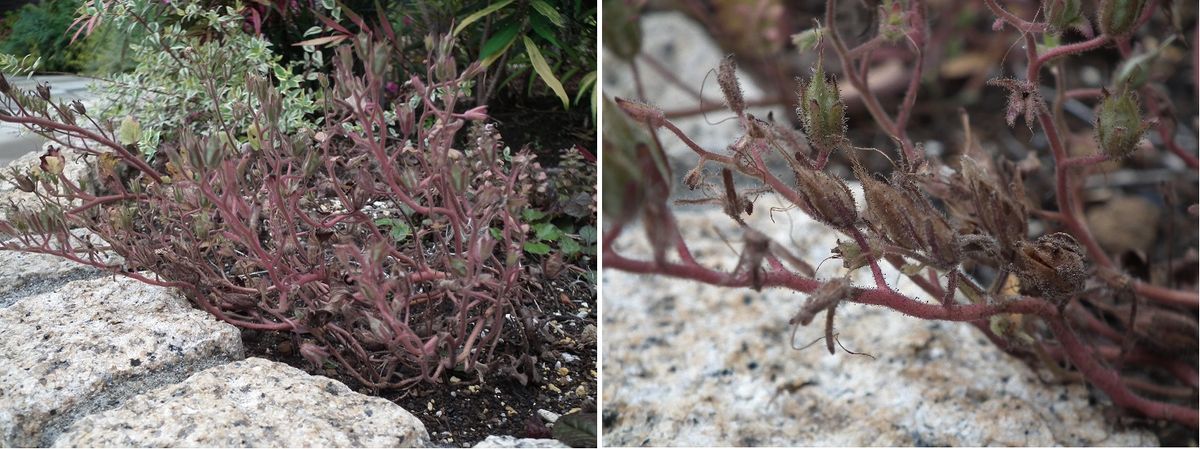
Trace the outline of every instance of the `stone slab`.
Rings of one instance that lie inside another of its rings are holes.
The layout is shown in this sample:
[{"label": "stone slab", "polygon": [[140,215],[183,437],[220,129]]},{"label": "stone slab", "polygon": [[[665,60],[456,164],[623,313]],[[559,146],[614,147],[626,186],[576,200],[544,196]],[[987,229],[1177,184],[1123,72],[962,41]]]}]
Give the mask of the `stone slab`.
[{"label": "stone slab", "polygon": [[116,407],[127,398],[155,386],[174,383],[197,371],[244,356],[239,333],[233,326],[219,322],[206,313],[192,308],[184,298],[172,289],[151,286],[126,278],[101,277],[97,279],[71,282],[51,292],[21,298],[0,312],[0,370],[0,446],[46,446],[65,427],[82,416]]},{"label": "stone slab", "polygon": [[178,384],[160,388],[132,398],[119,408],[85,418],[77,422],[53,443],[58,447],[407,447],[430,445],[425,427],[415,416],[388,400],[356,393],[338,381],[308,374],[284,364],[256,357],[204,370]]}]

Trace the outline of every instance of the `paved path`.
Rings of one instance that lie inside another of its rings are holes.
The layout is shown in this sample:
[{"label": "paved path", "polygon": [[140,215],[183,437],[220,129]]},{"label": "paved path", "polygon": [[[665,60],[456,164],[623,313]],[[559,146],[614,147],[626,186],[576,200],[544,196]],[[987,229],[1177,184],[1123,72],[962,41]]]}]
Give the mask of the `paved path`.
[{"label": "paved path", "polygon": [[[16,77],[10,76],[6,77],[14,87],[24,90],[33,90],[39,82],[50,82],[52,95],[57,100],[70,101],[76,99],[87,101],[94,99],[94,95],[89,91],[88,86],[96,82],[92,79],[75,76],[51,75],[53,76]],[[27,131],[22,127],[7,123],[0,123],[0,166],[4,166],[9,162],[27,153],[40,150],[40,146],[44,139]]]}]

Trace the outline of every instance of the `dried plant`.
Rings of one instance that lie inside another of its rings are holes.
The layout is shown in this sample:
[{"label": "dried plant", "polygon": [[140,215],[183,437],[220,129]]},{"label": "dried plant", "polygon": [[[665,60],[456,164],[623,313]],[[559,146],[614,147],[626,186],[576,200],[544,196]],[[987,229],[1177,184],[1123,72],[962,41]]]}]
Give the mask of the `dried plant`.
[{"label": "dried plant", "polygon": [[[0,249],[52,254],[156,285],[180,288],[197,307],[241,328],[291,333],[301,355],[320,368],[332,363],[364,385],[377,388],[408,387],[424,381],[439,381],[453,373],[482,376],[532,367],[540,344],[525,284],[528,280],[522,247],[527,235],[520,218],[533,188],[529,170],[533,157],[524,152],[507,157],[501,137],[486,121],[486,106],[463,110],[460,100],[469,96],[464,83],[479,72],[478,64],[459,71],[433,70],[443,65],[433,58],[428,73],[404,79],[397,93],[386,90],[396,50],[377,37],[363,33],[336,50],[335,73],[320,78],[324,127],[287,134],[281,130],[282,98],[270,81],[253,75],[245,85],[251,97],[229,117],[218,108],[208,111],[217,121],[210,136],[182,130],[178,139],[146,152],[156,156],[143,160],[137,121],[128,117],[119,125],[94,119],[81,104],[56,103],[47,84],[30,93],[16,90],[0,76],[0,121],[22,125],[54,142],[37,168],[7,173],[8,181],[36,197],[36,204],[10,205],[6,220],[0,221],[0,234],[16,235]],[[84,179],[74,181],[63,174],[68,157],[80,160],[91,169]],[[243,120],[250,125],[244,134],[226,124]],[[100,242],[80,234],[77,229],[89,230]],[[109,263],[111,252],[123,258]]]},{"label": "dried plant", "polygon": [[[602,242],[604,267],[632,272],[663,275],[728,287],[783,287],[810,295],[791,321],[804,326],[825,311],[829,351],[833,354],[832,325],[837,305],[844,301],[883,306],[920,319],[968,322],[1008,353],[1069,379],[1084,379],[1106,393],[1117,405],[1137,415],[1196,427],[1200,421],[1195,405],[1197,379],[1197,291],[1169,288],[1130,276],[1098,245],[1080,211],[1080,174],[1101,163],[1128,157],[1153,123],[1143,120],[1135,82],[1123,81],[1112,92],[1059,90],[1055,99],[1041,97],[1043,68],[1075,55],[1114,45],[1128,58],[1130,34],[1150,19],[1158,1],[1100,1],[1098,34],[1092,34],[1077,1],[1046,1],[1050,19],[1045,22],[1020,19],[992,0],[983,1],[998,18],[995,28],[1012,27],[1020,32],[1028,68],[1022,77],[994,79],[992,85],[1009,90],[1008,125],[1015,126],[1017,117],[1046,136],[1052,153],[1057,211],[1043,211],[1026,199],[1024,175],[1034,172],[1008,160],[995,160],[973,147],[968,116],[962,115],[969,151],[956,161],[930,159],[908,135],[924,67],[927,10],[922,0],[894,1],[878,13],[879,35],[851,48],[839,33],[835,19],[836,0],[827,1],[823,27],[801,38],[822,39],[808,45],[836,53],[842,76],[854,87],[878,128],[898,145],[890,177],[868,172],[846,132],[846,108],[836,85],[819,61],[811,76],[798,82],[795,120],[805,135],[796,139],[790,125],[761,120],[748,113],[731,58],[720,63],[716,76],[727,104],[745,132],[724,150],[708,150],[697,144],[660,109],[629,98],[606,102],[604,139],[606,228]],[[681,141],[700,157],[696,167],[682,178],[687,188],[710,193],[705,202],[716,203],[743,228],[741,257],[734,271],[721,271],[698,264],[681,235],[669,203],[671,174],[659,142],[659,132]],[[846,278],[817,279],[809,265],[746,223],[740,215],[753,213],[752,200],[764,191],[773,191],[806,215],[851,239],[833,249],[848,270],[869,269],[874,284],[853,286]],[[896,112],[891,114],[865,82],[871,66],[865,55],[890,44],[911,55],[911,75]],[[1094,132],[1098,154],[1068,157],[1056,105],[1067,96],[1099,99]],[[640,218],[655,252],[652,260],[638,260],[619,253],[613,244]],[[883,277],[882,260],[894,265],[940,304],[899,294]],[[857,205],[845,180],[826,170],[832,153],[844,154],[862,187],[866,204]],[[617,52],[635,67],[638,30],[615,24]],[[1065,29],[1087,29],[1085,40],[1046,48],[1038,37],[1060,38]],[[756,191],[738,192],[732,179],[735,173],[762,186]],[[1166,133],[1165,145],[1195,169],[1195,157],[1177,146]],[[721,184],[706,184],[703,173],[714,164],[721,169]],[[968,267],[987,267],[997,275],[987,279],[972,274]],[[1042,235],[1028,235],[1035,219],[1051,229]],[[770,169],[789,166],[791,178]]]}]

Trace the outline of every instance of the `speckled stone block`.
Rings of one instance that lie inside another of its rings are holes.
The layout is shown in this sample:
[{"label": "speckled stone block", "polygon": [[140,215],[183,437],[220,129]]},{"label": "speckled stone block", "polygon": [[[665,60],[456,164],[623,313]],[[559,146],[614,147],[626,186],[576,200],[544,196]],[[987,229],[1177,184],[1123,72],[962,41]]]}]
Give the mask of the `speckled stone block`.
[{"label": "speckled stone block", "polygon": [[125,399],[152,387],[176,382],[199,370],[244,357],[237,329],[191,307],[184,298],[172,289],[151,286],[125,278],[104,277],[91,280],[70,282],[54,291],[22,298],[0,312],[0,390],[0,447],[48,445],[61,430],[80,417],[117,406]]},{"label": "speckled stone block", "polygon": [[[0,308],[8,307],[20,298],[51,291],[70,281],[95,278],[104,275],[101,270],[53,255],[10,251],[0,251]],[[77,230],[73,232],[81,238],[87,238],[94,244],[102,244],[102,240],[85,230]],[[119,256],[109,254],[108,259],[101,260],[107,263],[117,260]],[[74,244],[82,245],[82,239]]]},{"label": "speckled stone block", "polygon": [[415,416],[388,400],[356,393],[338,381],[308,374],[284,364],[257,358],[251,358],[199,372],[179,384],[160,388],[132,398],[119,408],[87,417],[75,423],[53,443],[59,447],[407,447],[429,445],[426,428]]},{"label": "speckled stone block", "polygon": [[492,435],[475,445],[474,448],[563,448],[570,447],[557,440],[553,439],[541,439],[519,438],[511,436],[498,436]]}]

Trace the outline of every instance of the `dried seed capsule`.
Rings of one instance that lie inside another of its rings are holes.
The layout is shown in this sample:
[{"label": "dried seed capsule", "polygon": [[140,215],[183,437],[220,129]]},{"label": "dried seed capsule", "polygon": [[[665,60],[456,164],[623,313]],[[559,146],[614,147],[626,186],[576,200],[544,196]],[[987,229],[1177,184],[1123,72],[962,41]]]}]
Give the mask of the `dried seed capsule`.
[{"label": "dried seed capsule", "polygon": [[1122,94],[1106,96],[1098,107],[1094,129],[1095,138],[1101,150],[1111,158],[1117,159],[1127,156],[1136,150],[1137,144],[1148,127],[1142,120],[1136,95],[1127,88],[1122,87]]},{"label": "dried seed capsule", "polygon": [[908,189],[879,181],[866,174],[865,169],[856,164],[855,173],[863,187],[865,199],[867,203],[866,218],[879,228],[884,237],[902,247],[926,254],[937,268],[945,269],[956,265],[959,261],[957,238],[944,216],[914,189]]},{"label": "dried seed capsule", "polygon": [[742,115],[746,107],[742,91],[736,76],[736,63],[731,55],[723,60],[719,66],[717,78],[727,104],[738,116]]},{"label": "dried seed capsule", "polygon": [[858,218],[855,200],[847,187],[842,180],[826,173],[801,166],[793,166],[798,186],[799,206],[816,220],[839,229],[848,229],[853,227]]},{"label": "dried seed capsule", "polygon": [[1017,253],[1017,259],[1014,268],[1023,289],[1031,294],[1044,297],[1060,304],[1065,303],[1069,296],[1083,290],[1087,266],[1083,249],[1071,235],[1059,232],[1042,236],[1032,243],[1022,242]]},{"label": "dried seed capsule", "polygon": [[39,97],[46,101],[50,100],[51,93],[51,88],[49,84],[45,82],[39,83],[36,87],[36,91]]},{"label": "dried seed capsule", "polygon": [[822,150],[832,150],[843,142],[846,128],[845,121],[845,106],[842,102],[836,83],[826,79],[821,62],[820,61],[814,70],[813,77],[808,81],[800,80],[799,92],[800,96],[800,102],[797,112],[804,130],[812,144]]},{"label": "dried seed capsule", "polygon": [[0,94],[8,94],[11,90],[12,87],[2,73],[0,73]]},{"label": "dried seed capsule", "polygon": [[1102,0],[1099,5],[1098,20],[1100,30],[1105,34],[1116,37],[1132,32],[1146,4],[1146,0]]}]

